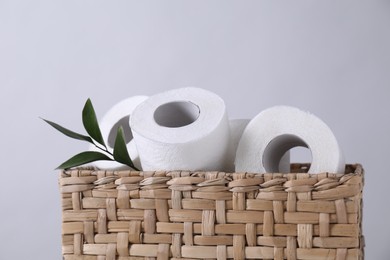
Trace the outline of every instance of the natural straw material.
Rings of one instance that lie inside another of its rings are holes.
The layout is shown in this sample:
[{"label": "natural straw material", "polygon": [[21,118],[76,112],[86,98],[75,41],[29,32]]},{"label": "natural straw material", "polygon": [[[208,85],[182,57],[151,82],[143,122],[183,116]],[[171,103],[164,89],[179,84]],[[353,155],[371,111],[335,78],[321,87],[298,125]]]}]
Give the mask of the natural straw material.
[{"label": "natural straw material", "polygon": [[[189,259],[301,259],[314,260],[319,259],[354,260],[363,259],[362,210],[363,168],[359,165],[347,165],[347,175],[324,173],[317,174],[297,173],[282,174],[280,173],[266,174],[174,171],[168,172],[104,171],[84,168],[62,172],[59,180],[62,197],[62,251],[65,260],[72,260]],[[308,169],[308,165],[292,165],[292,172],[301,172]]]}]

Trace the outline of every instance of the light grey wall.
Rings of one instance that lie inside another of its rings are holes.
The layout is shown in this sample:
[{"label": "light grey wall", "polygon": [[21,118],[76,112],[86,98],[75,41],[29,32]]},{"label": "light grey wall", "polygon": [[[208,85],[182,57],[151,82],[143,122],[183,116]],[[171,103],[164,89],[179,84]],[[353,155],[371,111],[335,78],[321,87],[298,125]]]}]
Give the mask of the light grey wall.
[{"label": "light grey wall", "polygon": [[152,95],[164,90],[192,85],[214,91],[226,101],[230,118],[251,118],[263,109],[276,104],[293,105],[310,111],[322,118],[332,129],[342,145],[349,163],[361,162],[366,170],[366,182],[364,194],[364,231],[366,238],[366,259],[390,259],[390,228],[387,224],[390,218],[388,156],[390,148],[390,107],[389,103],[390,75],[390,1],[188,1],[43,1],[0,0],[0,52],[1,126],[0,247],[0,259],[60,259],[60,198],[57,185],[57,173],[53,168],[72,155],[85,149],[87,145],[64,137],[38,119],[39,116],[51,119],[77,131],[82,131],[81,110],[86,98],[91,97],[98,114],[102,115],[114,104],[124,98],[138,94]]}]

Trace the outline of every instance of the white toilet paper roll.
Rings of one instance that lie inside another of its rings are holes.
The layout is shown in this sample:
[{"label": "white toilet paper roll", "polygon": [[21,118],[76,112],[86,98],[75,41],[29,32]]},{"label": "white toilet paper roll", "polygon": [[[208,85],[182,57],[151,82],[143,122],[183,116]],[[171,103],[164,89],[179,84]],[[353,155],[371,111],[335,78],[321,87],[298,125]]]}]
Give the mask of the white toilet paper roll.
[{"label": "white toilet paper roll", "polygon": [[[103,139],[105,142],[110,152],[112,152],[114,146],[116,134],[119,127],[122,126],[124,131],[125,139],[127,143],[127,148],[130,156],[135,166],[140,169],[141,166],[137,150],[133,138],[131,128],[130,130],[129,118],[131,118],[133,112],[137,106],[148,98],[147,96],[133,96],[121,101],[113,106],[102,118],[99,122],[100,127]],[[98,161],[91,163],[91,165],[101,169],[110,169],[117,170],[128,169],[129,167],[115,161]],[[101,151],[93,145],[90,145],[89,150],[94,151]]]},{"label": "white toilet paper roll", "polygon": [[234,172],[235,168],[234,166],[234,162],[236,154],[236,150],[241,137],[244,130],[250,120],[248,119],[231,119],[230,121],[229,119],[230,137],[229,146],[227,152],[226,159],[226,163],[224,171],[227,172]]},{"label": "white toilet paper roll", "polygon": [[278,166],[280,159],[284,153],[294,147],[301,146],[306,147],[311,151],[312,157],[311,166],[308,173],[332,172],[335,173],[344,173],[345,165],[344,159],[341,150],[335,137],[329,127],[322,121],[312,114],[293,107],[283,106],[276,106],[263,111],[252,120],[245,129],[238,146],[235,161],[236,171],[242,171],[263,173],[268,172],[279,172]]},{"label": "white toilet paper roll", "polygon": [[151,97],[136,108],[130,120],[130,124],[140,157],[143,170],[219,170],[223,169],[224,163],[229,142],[229,128],[225,105],[223,100],[214,93],[202,89],[189,87],[187,88],[175,89]]},{"label": "white toilet paper roll", "polygon": [[[228,172],[234,172],[235,170],[234,162],[236,155],[237,148],[243,132],[250,121],[250,119],[229,119],[230,133],[230,140],[229,145],[226,162],[225,171]],[[290,172],[290,153],[286,152],[283,156],[280,161],[279,167],[280,171],[284,173]]]}]

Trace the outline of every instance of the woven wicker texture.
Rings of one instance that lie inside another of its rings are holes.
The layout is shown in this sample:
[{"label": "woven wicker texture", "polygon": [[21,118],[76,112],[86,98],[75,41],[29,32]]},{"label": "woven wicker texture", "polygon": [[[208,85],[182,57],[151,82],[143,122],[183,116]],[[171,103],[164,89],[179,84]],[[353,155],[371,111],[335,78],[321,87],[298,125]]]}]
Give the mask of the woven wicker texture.
[{"label": "woven wicker texture", "polygon": [[[62,234],[63,244],[62,251],[65,260],[81,259],[85,260],[172,259],[309,259],[331,259],[342,260],[363,259],[363,251],[364,245],[361,231],[363,175],[363,168],[359,165],[347,165],[347,175],[292,173],[257,174],[241,173],[206,172],[161,172],[107,171],[80,169],[62,172],[59,180],[62,197]],[[292,171],[297,172],[307,169],[308,165],[292,165]]]}]

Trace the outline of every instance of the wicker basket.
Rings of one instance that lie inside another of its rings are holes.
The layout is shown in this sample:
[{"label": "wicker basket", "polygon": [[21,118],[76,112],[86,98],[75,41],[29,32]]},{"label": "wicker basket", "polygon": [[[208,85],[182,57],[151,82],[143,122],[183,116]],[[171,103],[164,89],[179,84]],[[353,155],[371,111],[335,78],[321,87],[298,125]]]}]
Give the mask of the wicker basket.
[{"label": "wicker basket", "polygon": [[297,173],[307,169],[308,165],[294,164],[290,174],[263,174],[177,171],[171,172],[104,171],[89,169],[78,169],[61,173],[60,186],[62,197],[62,252],[65,260],[81,259],[85,260],[172,259],[308,259],[335,259],[339,260],[364,258],[364,244],[361,227],[362,219],[362,208],[363,170],[361,165],[347,165],[347,175],[341,175],[326,173],[317,174]]}]

